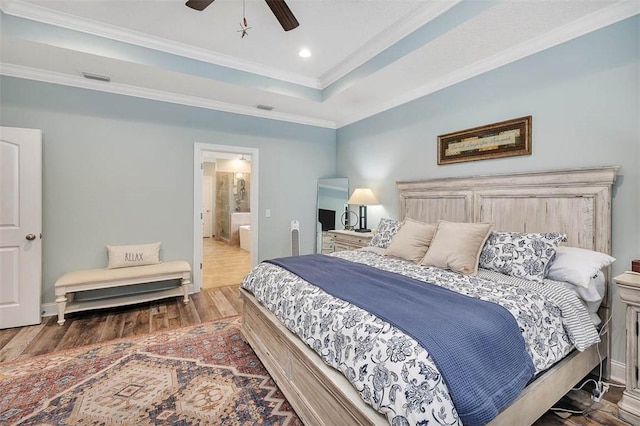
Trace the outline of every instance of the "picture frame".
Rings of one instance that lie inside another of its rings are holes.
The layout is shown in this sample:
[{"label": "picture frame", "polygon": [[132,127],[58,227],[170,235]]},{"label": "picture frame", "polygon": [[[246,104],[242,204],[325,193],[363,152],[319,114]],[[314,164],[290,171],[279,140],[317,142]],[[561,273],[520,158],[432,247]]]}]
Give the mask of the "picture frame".
[{"label": "picture frame", "polygon": [[524,155],[531,155],[531,132],[532,116],[526,116],[442,135],[438,136],[437,151],[437,157],[438,165]]}]

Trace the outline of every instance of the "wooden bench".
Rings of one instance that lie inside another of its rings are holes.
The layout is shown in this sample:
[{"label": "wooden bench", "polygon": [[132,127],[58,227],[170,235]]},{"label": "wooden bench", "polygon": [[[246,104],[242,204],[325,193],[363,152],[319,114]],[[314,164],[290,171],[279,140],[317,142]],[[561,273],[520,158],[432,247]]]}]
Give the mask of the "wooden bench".
[{"label": "wooden bench", "polygon": [[[189,301],[188,295],[191,282],[191,267],[187,261],[170,261],[157,264],[113,269],[93,269],[73,271],[65,274],[58,279],[55,284],[55,292],[58,316],[58,324],[62,325],[65,321],[64,314],[74,312],[120,306],[178,296],[182,296],[185,304]],[[180,285],[172,288],[106,298],[82,301],[74,301],[74,294],[81,291],[113,288],[175,279],[180,279]]]}]

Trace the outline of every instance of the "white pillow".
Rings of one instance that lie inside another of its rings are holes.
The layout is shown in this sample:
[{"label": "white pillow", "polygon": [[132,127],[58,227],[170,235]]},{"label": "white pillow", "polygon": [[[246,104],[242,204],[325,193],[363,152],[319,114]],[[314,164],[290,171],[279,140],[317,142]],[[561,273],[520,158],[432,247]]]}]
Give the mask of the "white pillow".
[{"label": "white pillow", "polygon": [[603,253],[581,248],[571,247],[558,247],[555,258],[548,268],[547,277],[556,281],[565,281],[581,287],[588,288],[591,278],[595,277],[600,270],[608,266],[615,261],[615,258]]},{"label": "white pillow", "polygon": [[126,267],[147,265],[160,263],[159,254],[161,243],[157,241],[156,243],[137,245],[118,245],[120,246],[107,245],[108,257],[108,269],[112,269]]},{"label": "white pillow", "polygon": [[603,272],[599,271],[596,276],[591,279],[587,287],[577,286],[567,282],[550,281],[552,282],[560,284],[577,295],[589,313],[594,325],[597,326],[602,322],[598,315],[598,311],[601,305],[605,292],[605,278]]}]

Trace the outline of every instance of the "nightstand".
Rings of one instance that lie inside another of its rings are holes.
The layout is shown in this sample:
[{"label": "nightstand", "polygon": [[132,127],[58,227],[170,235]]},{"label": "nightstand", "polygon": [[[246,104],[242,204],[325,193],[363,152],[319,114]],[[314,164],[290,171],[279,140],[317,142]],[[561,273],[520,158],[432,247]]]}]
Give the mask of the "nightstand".
[{"label": "nightstand", "polygon": [[344,230],[332,230],[327,232],[330,234],[333,239],[333,251],[335,252],[362,248],[368,246],[374,234],[371,232],[366,233]]},{"label": "nightstand", "polygon": [[640,316],[640,273],[630,272],[626,272],[615,277],[614,279],[618,287],[621,300],[627,305],[626,312],[626,388],[621,399],[618,404],[620,417],[631,424],[640,424],[640,387],[638,374],[639,354],[639,340],[638,331]]},{"label": "nightstand", "polygon": [[332,235],[327,231],[323,231],[322,233],[321,248],[321,253],[323,254],[332,253],[334,250],[334,236]]}]

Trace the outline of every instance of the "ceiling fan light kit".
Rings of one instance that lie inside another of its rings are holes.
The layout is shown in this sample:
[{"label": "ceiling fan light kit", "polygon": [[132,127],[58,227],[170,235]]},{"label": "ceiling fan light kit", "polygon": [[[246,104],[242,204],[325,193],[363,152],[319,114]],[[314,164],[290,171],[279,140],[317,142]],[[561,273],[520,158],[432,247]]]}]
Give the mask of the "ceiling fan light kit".
[{"label": "ceiling fan light kit", "polygon": [[[267,4],[284,30],[289,31],[298,27],[299,23],[284,0],[265,0]],[[202,11],[215,0],[188,0],[185,5],[197,11]]]}]

